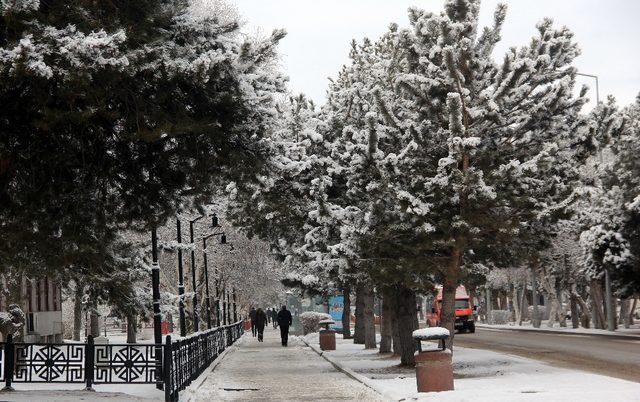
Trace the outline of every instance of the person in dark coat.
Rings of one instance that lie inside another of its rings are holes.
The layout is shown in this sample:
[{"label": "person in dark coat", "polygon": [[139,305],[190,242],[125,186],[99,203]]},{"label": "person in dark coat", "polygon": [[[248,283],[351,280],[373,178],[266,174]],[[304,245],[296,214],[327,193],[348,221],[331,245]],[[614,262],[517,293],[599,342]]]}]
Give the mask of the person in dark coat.
[{"label": "person in dark coat", "polygon": [[275,307],[271,309],[271,313],[273,325],[273,327],[275,330],[278,326],[278,321],[277,317],[278,313]]},{"label": "person in dark coat", "polygon": [[291,313],[287,310],[285,305],[283,305],[282,308],[278,314],[277,317],[278,324],[280,327],[282,346],[286,347],[288,343],[288,338],[289,328],[292,323],[292,317]]},{"label": "person in dark coat", "polygon": [[258,336],[258,340],[259,342],[263,342],[263,337],[264,329],[267,323],[267,316],[264,311],[260,308],[258,308],[256,312],[255,319],[255,324],[257,331]]},{"label": "person in dark coat", "polygon": [[253,337],[257,336],[256,335],[256,328],[255,324],[256,318],[256,311],[255,307],[252,307],[249,314],[251,323],[251,328]]}]

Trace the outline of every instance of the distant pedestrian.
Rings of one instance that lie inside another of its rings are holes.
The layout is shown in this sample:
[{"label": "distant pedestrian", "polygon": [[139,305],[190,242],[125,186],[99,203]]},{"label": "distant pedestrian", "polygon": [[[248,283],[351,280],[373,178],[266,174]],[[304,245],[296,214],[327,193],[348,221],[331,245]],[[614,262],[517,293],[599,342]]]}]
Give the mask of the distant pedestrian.
[{"label": "distant pedestrian", "polygon": [[275,329],[278,327],[278,317],[277,319],[278,313],[275,307],[271,309],[272,322],[274,330]]},{"label": "distant pedestrian", "polygon": [[257,332],[256,329],[256,311],[255,307],[252,307],[249,314],[251,323],[252,336],[255,337]]},{"label": "distant pedestrian", "polygon": [[287,310],[285,305],[283,305],[280,311],[277,316],[277,320],[280,327],[282,346],[288,346],[288,338],[289,328],[292,323],[292,317],[291,313]]},{"label": "distant pedestrian", "polygon": [[258,336],[258,340],[259,342],[263,342],[263,335],[265,327],[267,323],[267,316],[264,311],[260,308],[258,308],[256,312],[255,319],[255,324],[257,331]]},{"label": "distant pedestrian", "polygon": [[265,312],[267,319],[267,324],[271,323],[272,317],[271,310],[268,308]]}]

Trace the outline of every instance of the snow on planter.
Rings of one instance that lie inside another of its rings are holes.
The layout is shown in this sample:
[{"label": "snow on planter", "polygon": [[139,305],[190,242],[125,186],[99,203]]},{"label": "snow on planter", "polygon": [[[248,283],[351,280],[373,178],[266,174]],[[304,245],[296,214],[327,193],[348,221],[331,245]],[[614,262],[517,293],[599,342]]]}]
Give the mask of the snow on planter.
[{"label": "snow on planter", "polygon": [[413,331],[412,335],[414,339],[419,340],[437,340],[445,338],[445,339],[449,337],[450,333],[448,329],[441,327],[431,327],[420,329]]}]

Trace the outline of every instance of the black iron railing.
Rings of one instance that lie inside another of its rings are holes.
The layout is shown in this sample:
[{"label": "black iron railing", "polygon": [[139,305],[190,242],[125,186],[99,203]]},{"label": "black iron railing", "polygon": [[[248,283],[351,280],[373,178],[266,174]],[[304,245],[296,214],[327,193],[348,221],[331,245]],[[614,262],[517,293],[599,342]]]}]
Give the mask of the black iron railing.
[{"label": "black iron railing", "polygon": [[[113,383],[132,384],[163,384],[166,401],[177,401],[179,393],[202,373],[219,355],[228,346],[232,345],[243,333],[242,322],[234,324],[216,328],[194,335],[173,341],[167,336],[165,345],[147,344],[96,344],[90,335],[86,343],[14,343],[10,334],[5,343],[0,343],[0,381],[5,381],[5,389],[12,389],[12,382],[31,383],[85,383],[89,390],[95,384],[109,384]],[[162,366],[159,366],[156,356],[158,345],[163,349]]]},{"label": "black iron railing", "polygon": [[231,325],[214,328],[205,332],[172,342],[167,336],[164,352],[164,373],[167,375],[164,380],[166,401],[177,401],[179,391],[183,390],[205,370],[226,348],[234,343],[243,333],[242,321]]}]

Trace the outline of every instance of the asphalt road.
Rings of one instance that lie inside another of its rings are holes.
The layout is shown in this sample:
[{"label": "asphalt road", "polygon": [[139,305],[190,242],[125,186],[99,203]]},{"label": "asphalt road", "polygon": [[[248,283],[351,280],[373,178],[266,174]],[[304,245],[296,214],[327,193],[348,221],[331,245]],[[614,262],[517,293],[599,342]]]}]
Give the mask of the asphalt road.
[{"label": "asphalt road", "polygon": [[531,332],[478,328],[474,334],[463,333],[455,335],[455,345],[465,347],[498,351],[543,361],[557,366],[583,370],[637,382],[640,382],[640,339],[633,339],[583,334],[558,334],[539,332]]}]

